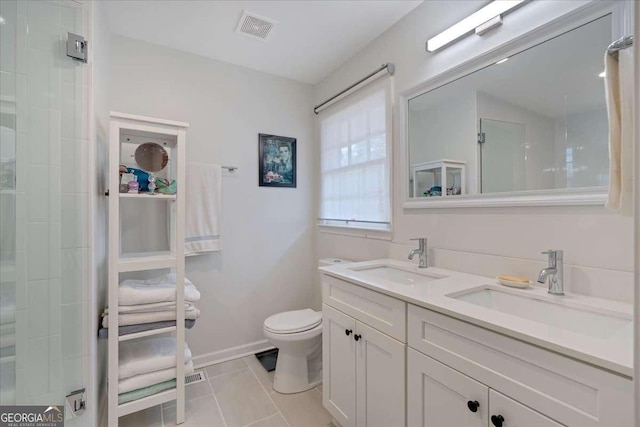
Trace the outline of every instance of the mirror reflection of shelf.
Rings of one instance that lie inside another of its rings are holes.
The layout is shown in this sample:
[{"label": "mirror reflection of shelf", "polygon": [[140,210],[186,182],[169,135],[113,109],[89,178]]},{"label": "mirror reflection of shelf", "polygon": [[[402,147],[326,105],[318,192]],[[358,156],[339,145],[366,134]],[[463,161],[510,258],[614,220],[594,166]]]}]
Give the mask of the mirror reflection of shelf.
[{"label": "mirror reflection of shelf", "polygon": [[147,192],[142,192],[140,193],[119,193],[119,197],[122,198],[144,199],[151,200],[175,200],[177,199],[176,195],[168,195],[157,193],[151,194]]},{"label": "mirror reflection of shelf", "polygon": [[447,159],[443,159],[435,161],[411,164],[411,173],[413,192],[413,197],[452,196],[466,194],[466,162],[462,161]]}]

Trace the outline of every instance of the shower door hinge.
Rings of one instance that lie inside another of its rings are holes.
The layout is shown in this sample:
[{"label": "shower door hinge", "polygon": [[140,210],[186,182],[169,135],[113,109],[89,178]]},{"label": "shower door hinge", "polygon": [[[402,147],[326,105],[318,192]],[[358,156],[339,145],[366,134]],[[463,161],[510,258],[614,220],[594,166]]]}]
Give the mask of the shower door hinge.
[{"label": "shower door hinge", "polygon": [[66,409],[73,419],[78,416],[83,414],[86,409],[86,393],[84,388],[72,392],[66,396]]},{"label": "shower door hinge", "polygon": [[480,144],[484,144],[485,142],[485,137],[486,139],[485,133],[481,132],[482,133],[478,133],[478,143]]},{"label": "shower door hinge", "polygon": [[68,32],[67,49],[67,56],[72,58],[86,63],[88,55],[88,42],[81,36]]}]

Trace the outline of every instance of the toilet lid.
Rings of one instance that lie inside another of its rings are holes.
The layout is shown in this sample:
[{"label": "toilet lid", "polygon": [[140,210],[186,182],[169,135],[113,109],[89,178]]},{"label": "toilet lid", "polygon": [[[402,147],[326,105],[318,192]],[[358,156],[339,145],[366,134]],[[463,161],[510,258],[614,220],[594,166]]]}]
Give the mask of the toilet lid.
[{"label": "toilet lid", "polygon": [[301,310],[297,310],[279,313],[271,316],[266,319],[263,326],[268,330],[275,333],[294,333],[306,331],[314,328],[322,322],[322,313],[309,309],[305,309]]}]

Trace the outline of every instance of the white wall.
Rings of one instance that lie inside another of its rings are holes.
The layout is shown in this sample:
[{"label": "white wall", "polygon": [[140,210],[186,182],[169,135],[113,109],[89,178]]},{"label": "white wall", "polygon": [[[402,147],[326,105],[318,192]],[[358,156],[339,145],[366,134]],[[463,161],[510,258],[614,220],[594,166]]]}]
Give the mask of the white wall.
[{"label": "white wall", "polygon": [[[202,299],[198,305],[201,315],[195,327],[187,332],[187,341],[199,364],[231,353],[221,351],[263,340],[262,323],[267,316],[281,311],[309,307],[315,272],[313,236],[314,228],[314,178],[312,90],[311,86],[190,54],[120,37],[113,36],[112,40],[110,105],[112,110],[189,122],[190,127],[187,134],[187,160],[238,166],[237,176],[223,177],[222,234],[224,249],[221,253],[187,259],[187,275],[201,291]],[[297,189],[258,187],[258,136],[260,132],[297,137]]]},{"label": "white wall", "polygon": [[94,169],[90,172],[92,176],[92,186],[90,194],[91,216],[93,232],[91,286],[90,330],[91,342],[91,377],[92,381],[89,397],[89,410],[91,418],[85,425],[99,425],[106,415],[107,365],[107,340],[100,340],[96,338],[100,320],[100,315],[107,302],[108,268],[107,250],[108,236],[107,200],[104,196],[108,177],[109,113],[109,102],[110,72],[109,66],[110,42],[110,34],[104,2],[92,2],[92,33],[90,39],[91,46],[92,92],[93,115],[91,136],[92,140],[91,158]]},{"label": "white wall", "polygon": [[[556,163],[559,167],[556,176],[556,185],[563,187],[585,187],[604,186],[608,184],[609,179],[608,144],[608,122],[606,108],[603,109],[572,114],[556,119],[555,127]],[[569,181],[567,177],[566,152],[569,147],[573,148],[573,177]]]},{"label": "white wall", "polygon": [[[602,207],[506,208],[430,210],[403,210],[400,195],[407,173],[400,169],[400,142],[398,138],[399,121],[396,113],[394,140],[394,192],[393,245],[387,245],[393,256],[406,257],[405,250],[412,246],[411,237],[428,236],[432,251],[437,264],[462,270],[490,275],[508,273],[531,275],[546,260],[541,251],[550,248],[565,249],[565,264],[580,267],[580,272],[567,286],[583,292],[631,300],[632,242],[631,220],[608,212]],[[436,54],[427,54],[424,49],[426,39],[479,9],[485,1],[456,1],[455,8],[448,1],[426,1],[315,87],[316,101],[326,99],[385,62],[392,62],[396,65],[395,84],[397,93],[401,93],[450,68],[568,12],[586,5],[586,1],[550,1],[530,2],[507,16],[502,26],[484,37],[470,36]],[[380,241],[354,237],[337,237],[332,234],[318,233],[318,257],[339,256],[363,259],[362,254],[381,255],[384,251]],[[613,276],[595,274],[613,272]],[[618,286],[616,293],[610,290]]]}]

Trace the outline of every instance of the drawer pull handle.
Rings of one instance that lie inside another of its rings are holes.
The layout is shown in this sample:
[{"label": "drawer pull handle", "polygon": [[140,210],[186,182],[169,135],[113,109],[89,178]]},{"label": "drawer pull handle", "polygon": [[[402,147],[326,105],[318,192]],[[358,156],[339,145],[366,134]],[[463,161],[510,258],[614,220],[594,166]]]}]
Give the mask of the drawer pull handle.
[{"label": "drawer pull handle", "polygon": [[503,426],[504,418],[502,415],[492,415],[491,417],[491,421],[494,426],[497,427],[501,427]]},{"label": "drawer pull handle", "polygon": [[355,334],[354,337],[355,341],[359,341],[360,340],[362,336],[359,334]]},{"label": "drawer pull handle", "polygon": [[348,337],[353,331],[350,329],[346,329],[345,332],[345,333]]},{"label": "drawer pull handle", "polygon": [[467,404],[468,408],[471,412],[475,413],[477,412],[480,405],[478,401],[468,401]]}]

